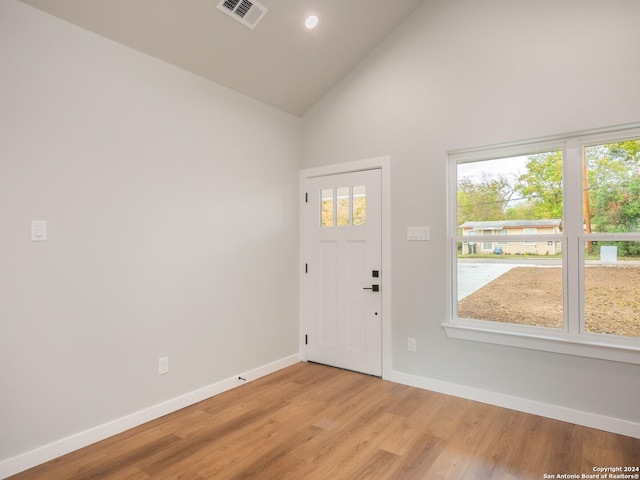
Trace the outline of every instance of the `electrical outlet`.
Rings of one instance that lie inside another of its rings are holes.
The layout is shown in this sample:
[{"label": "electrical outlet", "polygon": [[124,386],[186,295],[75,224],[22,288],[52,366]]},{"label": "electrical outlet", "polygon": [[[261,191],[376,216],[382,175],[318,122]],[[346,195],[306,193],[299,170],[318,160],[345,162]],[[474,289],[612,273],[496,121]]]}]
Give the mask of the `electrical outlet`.
[{"label": "electrical outlet", "polygon": [[416,339],[414,338],[409,337],[408,340],[408,351],[412,352],[416,352]]},{"label": "electrical outlet", "polygon": [[158,359],[158,374],[160,375],[167,374],[169,370],[169,362],[168,357],[163,357]]}]

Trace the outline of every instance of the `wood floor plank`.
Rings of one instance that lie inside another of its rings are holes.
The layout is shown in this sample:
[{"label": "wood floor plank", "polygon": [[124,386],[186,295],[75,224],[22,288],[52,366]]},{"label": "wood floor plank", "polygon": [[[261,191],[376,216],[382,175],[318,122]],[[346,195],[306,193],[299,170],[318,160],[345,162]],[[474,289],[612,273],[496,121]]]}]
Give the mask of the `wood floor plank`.
[{"label": "wood floor plank", "polygon": [[592,473],[595,466],[640,466],[640,440],[393,383],[381,379],[311,363],[300,363],[295,365],[14,476],[11,480],[40,480],[44,479],[219,480],[353,480],[542,479],[544,474],[573,474]]}]

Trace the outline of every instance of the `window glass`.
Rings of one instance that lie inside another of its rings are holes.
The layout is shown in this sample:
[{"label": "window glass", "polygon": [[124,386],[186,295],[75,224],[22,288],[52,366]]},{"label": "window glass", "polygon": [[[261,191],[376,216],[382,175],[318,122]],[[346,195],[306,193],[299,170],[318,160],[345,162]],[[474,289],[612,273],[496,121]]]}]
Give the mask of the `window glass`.
[{"label": "window glass", "polygon": [[337,216],[337,226],[346,226],[350,225],[350,187],[340,187],[336,189],[337,195]]},{"label": "window glass", "polygon": [[352,187],[341,187],[334,189],[323,189],[320,191],[321,201],[321,227],[346,226],[352,225],[357,226],[366,224],[366,186],[354,186]]},{"label": "window glass", "polygon": [[525,228],[537,228],[540,234],[560,227],[563,211],[562,151],[554,151],[545,153],[468,163],[458,163],[457,168],[457,224],[463,235],[473,230],[481,230],[485,234],[497,235],[500,230],[509,227],[509,235],[525,234]]},{"label": "window glass", "polygon": [[605,232],[640,232],[640,140],[628,141],[584,147],[584,159],[586,176],[583,180],[583,184],[585,193],[583,197],[584,207],[584,224],[586,233]]},{"label": "window glass", "polygon": [[585,330],[590,333],[595,333],[634,337],[640,337],[640,241],[619,241],[615,242],[585,242],[584,294],[585,300],[584,310],[585,324]]},{"label": "window glass", "polygon": [[622,234],[630,235],[640,233],[640,139],[588,146],[583,149],[583,193],[582,204],[584,233],[591,238],[584,243],[584,330],[589,333],[605,334],[626,337],[640,337],[640,248],[640,238],[629,240],[609,241],[598,240],[598,235],[607,234],[610,240]]},{"label": "window glass", "polygon": [[366,190],[365,186],[353,186],[353,203],[352,201],[353,208],[352,217],[354,226],[365,225],[366,223]]},{"label": "window glass", "polygon": [[[533,235],[537,234],[537,228],[524,228],[522,232],[525,235]],[[530,242],[525,242],[525,244],[530,246],[532,245],[536,245],[537,242],[532,242],[528,241]],[[537,253],[535,250],[531,252],[529,253]]]},{"label": "window glass", "polygon": [[558,241],[549,246],[545,240],[539,248],[549,249],[549,255],[536,258],[521,256],[522,242],[506,242],[493,254],[495,258],[492,262],[485,259],[478,260],[465,254],[470,246],[458,243],[457,279],[458,285],[458,317],[463,318],[560,329],[564,328],[562,243]]},{"label": "window glass", "polygon": [[330,227],[334,226],[334,189],[321,189],[321,227]]},{"label": "window glass", "polygon": [[[463,318],[559,329],[563,329],[565,322],[564,314],[562,244],[561,240],[549,236],[558,236],[562,231],[563,200],[562,151],[550,152],[457,164],[457,228],[462,239],[469,237],[468,241],[458,242],[457,259],[458,317]],[[525,241],[513,241],[519,235],[529,235]]]}]

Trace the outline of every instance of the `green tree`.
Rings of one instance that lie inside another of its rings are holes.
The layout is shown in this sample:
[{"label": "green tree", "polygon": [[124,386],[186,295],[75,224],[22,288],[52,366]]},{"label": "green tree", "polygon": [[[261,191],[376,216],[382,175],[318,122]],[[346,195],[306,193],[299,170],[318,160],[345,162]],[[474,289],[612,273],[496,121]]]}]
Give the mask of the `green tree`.
[{"label": "green tree", "polygon": [[[588,147],[584,150],[587,164],[588,194],[592,231],[603,232],[640,232],[640,140],[635,140]],[[622,256],[640,255],[640,242],[617,242],[618,254]]]},{"label": "green tree", "polygon": [[524,199],[522,207],[529,215],[525,218],[536,219],[562,219],[563,213],[562,153],[558,151],[533,155],[529,156],[526,166],[527,171],[519,177],[516,189]]},{"label": "green tree", "polygon": [[593,231],[608,232],[640,232],[640,140],[595,146],[586,148],[585,152],[588,171],[587,175],[591,222],[593,226]]},{"label": "green tree", "polygon": [[605,146],[609,151],[612,158],[620,159],[629,163],[633,163],[637,171],[638,165],[640,162],[640,140],[633,140],[606,145]]},{"label": "green tree", "polygon": [[513,186],[506,176],[492,176],[485,172],[480,180],[476,180],[469,178],[463,178],[458,181],[458,225],[470,221],[502,220],[507,218],[506,213],[509,202],[514,192]]}]

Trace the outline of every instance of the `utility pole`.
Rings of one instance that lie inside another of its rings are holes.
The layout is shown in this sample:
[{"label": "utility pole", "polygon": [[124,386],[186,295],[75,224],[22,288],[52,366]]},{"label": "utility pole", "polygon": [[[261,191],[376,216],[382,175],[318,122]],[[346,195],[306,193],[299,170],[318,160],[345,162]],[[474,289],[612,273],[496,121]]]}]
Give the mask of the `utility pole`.
[{"label": "utility pole", "polygon": [[[587,172],[587,163],[586,152],[583,147],[583,198],[584,206],[585,226],[585,230],[587,234],[591,234],[590,206],[589,201],[589,192]],[[588,240],[587,245],[587,251],[589,255],[592,254],[592,242]]]}]

